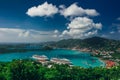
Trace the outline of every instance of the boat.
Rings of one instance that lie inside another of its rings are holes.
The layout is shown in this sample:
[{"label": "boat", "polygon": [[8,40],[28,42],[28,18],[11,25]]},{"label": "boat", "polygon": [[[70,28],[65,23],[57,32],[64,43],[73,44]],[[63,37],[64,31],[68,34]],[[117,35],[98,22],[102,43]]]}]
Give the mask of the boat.
[{"label": "boat", "polygon": [[62,60],[70,62],[70,60],[65,58],[62,58],[64,59],[60,59]]},{"label": "boat", "polygon": [[68,64],[69,65],[73,63],[71,62],[69,62],[71,61],[65,58],[61,59],[57,58],[51,58],[51,60],[50,61],[57,64]]},{"label": "boat", "polygon": [[44,55],[33,55],[32,58],[38,60],[48,60],[48,57]]}]

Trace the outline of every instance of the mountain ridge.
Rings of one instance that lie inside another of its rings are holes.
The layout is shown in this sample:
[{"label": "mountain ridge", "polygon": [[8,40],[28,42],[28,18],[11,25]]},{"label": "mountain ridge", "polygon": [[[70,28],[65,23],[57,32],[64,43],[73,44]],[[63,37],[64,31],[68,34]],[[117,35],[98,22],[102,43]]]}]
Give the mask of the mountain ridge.
[{"label": "mountain ridge", "polygon": [[85,48],[96,49],[111,50],[112,50],[112,51],[117,49],[120,48],[120,40],[116,40],[110,39],[99,37],[90,37],[92,38],[80,39],[65,39],[55,42],[49,44],[47,45],[59,48],[75,48],[73,47],[81,48]]}]

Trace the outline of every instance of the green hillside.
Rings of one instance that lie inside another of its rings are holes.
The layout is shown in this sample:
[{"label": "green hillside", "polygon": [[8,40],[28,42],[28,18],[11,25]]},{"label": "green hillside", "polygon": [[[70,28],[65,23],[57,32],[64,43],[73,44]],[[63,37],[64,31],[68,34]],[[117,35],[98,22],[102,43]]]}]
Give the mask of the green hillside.
[{"label": "green hillside", "polygon": [[113,51],[118,49],[119,47],[120,49],[120,41],[116,40],[107,39],[99,37],[91,37],[93,38],[82,39],[84,40],[78,39],[70,39],[60,40],[60,41],[49,44],[50,46],[62,48],[71,48],[75,47],[79,48],[83,48],[96,49],[109,50]]}]

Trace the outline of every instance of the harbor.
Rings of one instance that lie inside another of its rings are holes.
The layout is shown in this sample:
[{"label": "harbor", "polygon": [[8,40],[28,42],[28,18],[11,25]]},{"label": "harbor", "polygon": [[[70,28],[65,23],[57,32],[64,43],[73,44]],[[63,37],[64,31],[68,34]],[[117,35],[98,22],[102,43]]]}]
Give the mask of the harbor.
[{"label": "harbor", "polygon": [[[96,67],[103,66],[103,67],[105,66],[105,62],[104,62],[98,58],[90,55],[89,53],[81,52],[76,50],[60,49],[53,49],[55,50],[47,51],[48,50],[42,51],[43,50],[39,51],[34,51],[24,52],[18,53],[20,52],[14,52],[9,54],[9,53],[4,54],[0,54],[0,61],[3,62],[10,62],[15,59],[35,59],[35,61],[40,62],[45,65],[48,64],[52,63],[53,64],[57,63],[57,64],[59,63],[60,64],[64,62],[65,64],[68,59],[74,66],[80,66],[86,68],[92,67]],[[54,62],[50,62],[53,60],[54,60]],[[67,63],[71,64],[68,62],[67,62]],[[88,65],[85,64],[88,63]],[[56,58],[58,59],[53,59]],[[4,58],[5,57],[7,58]]]},{"label": "harbor", "polygon": [[50,63],[62,65],[60,64],[66,64],[70,66],[72,66],[72,62],[68,59],[64,58],[53,58],[49,59],[47,56],[43,55],[33,55],[32,58],[38,62],[39,62],[43,65],[46,65]]}]

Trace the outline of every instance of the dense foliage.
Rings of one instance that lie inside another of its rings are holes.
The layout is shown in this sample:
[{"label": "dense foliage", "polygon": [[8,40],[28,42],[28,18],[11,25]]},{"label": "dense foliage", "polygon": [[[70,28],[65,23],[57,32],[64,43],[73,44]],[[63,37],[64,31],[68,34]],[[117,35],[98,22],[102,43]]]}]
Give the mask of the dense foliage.
[{"label": "dense foliage", "polygon": [[104,68],[100,67],[94,68],[87,68],[87,69],[79,67],[70,67],[67,65],[59,65],[55,64],[50,68],[46,67],[48,66],[43,66],[40,64],[31,60],[14,60],[14,61],[7,63],[0,63],[0,80],[116,80],[120,79],[120,66],[109,69]]}]

